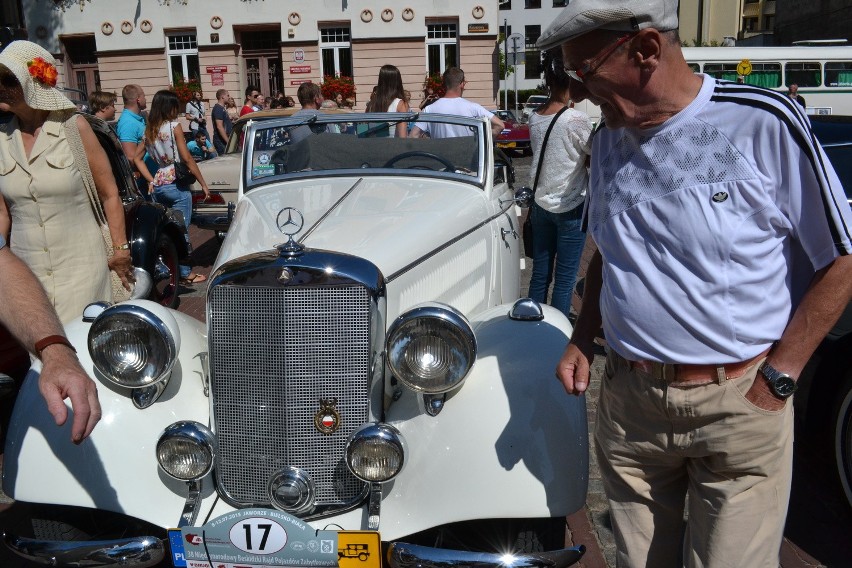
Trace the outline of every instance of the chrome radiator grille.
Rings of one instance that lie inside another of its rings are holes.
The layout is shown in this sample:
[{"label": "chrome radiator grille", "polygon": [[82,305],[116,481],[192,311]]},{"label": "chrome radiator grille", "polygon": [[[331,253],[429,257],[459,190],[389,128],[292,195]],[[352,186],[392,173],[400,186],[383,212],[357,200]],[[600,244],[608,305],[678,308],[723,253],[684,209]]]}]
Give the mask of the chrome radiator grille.
[{"label": "chrome radiator grille", "polygon": [[[358,285],[327,287],[260,287],[221,285],[213,288],[209,296],[210,370],[215,432],[220,446],[216,467],[219,491],[235,505],[268,505],[267,484],[273,472],[285,466],[296,466],[308,472],[316,486],[316,505],[333,505],[349,502],[360,494],[364,486],[348,470],[344,462],[345,443],[349,435],[367,420],[371,355],[370,296],[365,288]],[[323,399],[336,399],[341,427],[331,435],[318,432],[313,421]]]}]

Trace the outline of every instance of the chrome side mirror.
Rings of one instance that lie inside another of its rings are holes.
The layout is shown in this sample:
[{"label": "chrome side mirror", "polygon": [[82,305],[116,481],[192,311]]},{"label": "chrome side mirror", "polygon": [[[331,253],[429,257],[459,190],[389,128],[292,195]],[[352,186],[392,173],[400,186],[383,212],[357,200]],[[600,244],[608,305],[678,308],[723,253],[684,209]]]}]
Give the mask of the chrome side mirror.
[{"label": "chrome side mirror", "polygon": [[533,202],[534,198],[534,192],[530,187],[522,186],[515,190],[514,197],[514,202],[519,206],[523,208],[527,208],[531,206]]}]

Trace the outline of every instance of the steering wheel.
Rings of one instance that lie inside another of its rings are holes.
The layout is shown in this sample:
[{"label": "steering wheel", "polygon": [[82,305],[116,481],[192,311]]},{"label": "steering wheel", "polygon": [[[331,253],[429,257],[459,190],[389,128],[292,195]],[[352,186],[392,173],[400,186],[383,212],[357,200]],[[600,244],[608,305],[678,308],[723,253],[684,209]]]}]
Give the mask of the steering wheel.
[{"label": "steering wheel", "polygon": [[440,163],[445,167],[443,171],[453,171],[456,169],[454,165],[444,158],[435,154],[423,151],[409,151],[397,155],[388,160],[383,166],[386,168],[392,167],[396,162],[413,157],[423,157],[431,159]]}]

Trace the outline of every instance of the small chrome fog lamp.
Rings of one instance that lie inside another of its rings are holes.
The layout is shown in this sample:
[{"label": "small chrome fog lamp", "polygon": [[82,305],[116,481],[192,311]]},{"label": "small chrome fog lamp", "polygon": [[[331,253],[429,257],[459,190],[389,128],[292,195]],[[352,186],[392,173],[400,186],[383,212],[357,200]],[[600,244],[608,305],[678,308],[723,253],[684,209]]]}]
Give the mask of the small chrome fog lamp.
[{"label": "small chrome fog lamp", "polygon": [[200,423],[192,421],[179,421],[167,427],[160,436],[156,446],[156,452],[158,463],[165,473],[176,479],[184,481],[195,481],[204,477],[211,471],[215,459],[217,448],[215,437],[209,428]]},{"label": "small chrome fog lamp", "polygon": [[134,303],[122,303],[105,309],[92,323],[88,337],[88,349],[97,370],[106,378],[117,385],[128,388],[143,388],[157,383],[168,377],[176,360],[180,344],[180,339],[177,322],[167,309],[151,301],[138,301]]},{"label": "small chrome fog lamp", "polygon": [[441,394],[460,386],[475,362],[477,346],[475,336],[470,324],[463,314],[447,305],[432,303],[418,306],[399,316],[389,328],[386,342],[387,358],[393,374],[411,389],[428,394]]},{"label": "small chrome fog lamp", "polygon": [[351,435],[346,448],[346,463],[353,475],[366,482],[383,482],[391,480],[399,474],[404,464],[405,458],[405,447],[400,433],[391,425],[378,423],[365,425]]},{"label": "small chrome fog lamp", "polygon": [[276,472],[271,476],[268,486],[268,495],[273,506],[278,509],[298,516],[309,513],[314,509],[314,504],[316,491],[314,482],[306,471],[292,466],[287,466]]}]

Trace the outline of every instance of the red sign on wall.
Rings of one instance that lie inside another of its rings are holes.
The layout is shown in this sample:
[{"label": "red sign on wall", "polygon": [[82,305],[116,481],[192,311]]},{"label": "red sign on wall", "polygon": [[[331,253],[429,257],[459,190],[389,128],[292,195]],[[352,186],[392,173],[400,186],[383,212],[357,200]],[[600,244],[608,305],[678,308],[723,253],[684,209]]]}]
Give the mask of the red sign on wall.
[{"label": "red sign on wall", "polygon": [[297,86],[310,81],[309,79],[302,79],[300,80],[291,80],[290,82],[291,86]]},{"label": "red sign on wall", "polygon": [[227,66],[207,66],[205,71],[209,74],[211,74],[224,73],[228,71]]},{"label": "red sign on wall", "polygon": [[291,74],[295,74],[310,73],[311,71],[311,65],[301,65],[299,66],[289,66],[289,70]]}]

